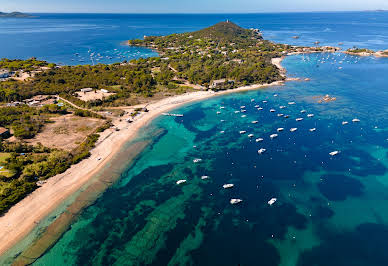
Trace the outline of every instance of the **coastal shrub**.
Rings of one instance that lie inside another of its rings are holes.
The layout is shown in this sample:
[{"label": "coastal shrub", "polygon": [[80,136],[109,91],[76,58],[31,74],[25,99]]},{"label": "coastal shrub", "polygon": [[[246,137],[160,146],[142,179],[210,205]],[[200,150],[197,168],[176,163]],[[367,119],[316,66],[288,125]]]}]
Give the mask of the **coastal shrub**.
[{"label": "coastal shrub", "polygon": [[2,189],[2,191],[0,194],[0,214],[4,213],[15,204],[37,188],[37,187],[36,183],[32,182],[26,182],[22,180],[12,180],[6,188]]}]

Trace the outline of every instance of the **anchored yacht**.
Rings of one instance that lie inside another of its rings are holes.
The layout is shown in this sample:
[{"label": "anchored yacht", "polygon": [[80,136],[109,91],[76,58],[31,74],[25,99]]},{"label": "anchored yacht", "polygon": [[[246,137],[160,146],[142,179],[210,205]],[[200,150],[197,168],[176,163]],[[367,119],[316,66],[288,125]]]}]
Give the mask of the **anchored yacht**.
[{"label": "anchored yacht", "polygon": [[268,203],[271,207],[277,200],[277,198],[273,198],[269,200]]},{"label": "anchored yacht", "polygon": [[223,187],[225,189],[233,188],[234,186],[234,184],[224,184]]},{"label": "anchored yacht", "polygon": [[233,206],[234,205],[242,202],[242,199],[231,199],[230,202]]},{"label": "anchored yacht", "polygon": [[181,179],[183,180],[179,180],[175,183],[178,185],[182,184],[187,182],[187,180]]}]

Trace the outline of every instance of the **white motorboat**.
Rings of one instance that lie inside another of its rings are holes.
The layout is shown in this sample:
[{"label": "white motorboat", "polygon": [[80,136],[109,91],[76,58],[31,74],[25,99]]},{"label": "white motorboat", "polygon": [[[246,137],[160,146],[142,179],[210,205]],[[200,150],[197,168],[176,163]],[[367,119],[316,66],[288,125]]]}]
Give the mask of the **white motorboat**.
[{"label": "white motorboat", "polygon": [[258,150],[258,154],[262,154],[267,151],[266,150],[266,149],[262,148]]},{"label": "white motorboat", "polygon": [[231,199],[230,202],[233,206],[234,205],[242,202],[242,199]]},{"label": "white motorboat", "polygon": [[332,156],[338,155],[340,152],[341,151],[332,151],[334,152],[330,152],[329,155]]},{"label": "white motorboat", "polygon": [[234,184],[224,184],[223,187],[225,189],[233,188],[234,186]]},{"label": "white motorboat", "polygon": [[271,207],[277,200],[277,198],[271,198],[268,202],[268,203]]},{"label": "white motorboat", "polygon": [[188,181],[183,179],[181,180],[176,181],[176,184],[179,185],[187,182]]}]

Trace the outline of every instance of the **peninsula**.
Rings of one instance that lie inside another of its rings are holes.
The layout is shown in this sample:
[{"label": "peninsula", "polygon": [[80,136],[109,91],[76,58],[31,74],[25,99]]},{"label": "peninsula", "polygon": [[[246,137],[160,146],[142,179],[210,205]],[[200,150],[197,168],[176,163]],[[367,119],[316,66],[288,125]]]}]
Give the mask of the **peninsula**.
[{"label": "peninsula", "polygon": [[[281,85],[285,80],[285,71],[280,69],[280,58],[291,53],[337,51],[331,47],[299,47],[265,41],[258,29],[244,29],[227,20],[197,32],[159,36],[147,36],[142,40],[128,40],[129,45],[143,46],[157,50],[160,56],[109,65],[58,66],[32,58],[28,60],[0,60],[0,68],[3,72],[0,83],[0,119],[1,134],[0,161],[2,167],[0,173],[0,211],[3,215],[0,219],[0,255],[28,234],[38,222],[51,213],[56,207],[86,184],[114,158],[123,144],[135,137],[139,129],[161,114],[184,104],[221,94],[256,89],[270,85]],[[59,216],[56,221],[63,222],[56,230],[66,230],[77,213],[71,210],[73,216],[65,218]],[[29,253],[30,263],[45,251],[40,248],[38,253]],[[76,205],[78,212],[91,202],[85,201],[83,206]],[[44,243],[48,247],[58,238],[50,237],[51,243]],[[63,231],[49,232],[53,235],[60,236]],[[100,186],[101,192],[108,186]],[[140,152],[140,147],[131,156]]]},{"label": "peninsula", "polygon": [[31,15],[19,12],[12,12],[10,13],[0,12],[0,18],[25,18],[34,17],[32,16]]}]

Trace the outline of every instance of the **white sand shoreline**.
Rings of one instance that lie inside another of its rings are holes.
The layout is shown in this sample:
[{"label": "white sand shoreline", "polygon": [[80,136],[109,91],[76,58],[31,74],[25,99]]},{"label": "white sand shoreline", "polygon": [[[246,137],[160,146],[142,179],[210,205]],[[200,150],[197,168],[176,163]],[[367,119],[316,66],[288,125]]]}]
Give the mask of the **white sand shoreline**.
[{"label": "white sand shoreline", "polygon": [[[139,129],[147,125],[154,119],[163,113],[189,103],[206,99],[212,97],[226,94],[258,89],[270,86],[283,85],[283,80],[269,84],[253,85],[219,92],[203,91],[198,91],[171,97],[152,103],[147,106],[149,112],[143,113],[134,119],[134,123],[128,124],[123,118],[121,122],[116,121],[115,125],[121,130],[119,131],[107,130],[101,134],[101,136],[94,149],[92,149],[90,157],[73,166],[65,172],[48,179],[47,183],[33,192],[13,207],[4,215],[0,219],[0,255],[3,255],[32,231],[37,223],[41,221],[69,197],[81,188],[109,162],[125,143],[134,139],[137,135]],[[285,75],[285,69],[280,65],[283,57],[272,61],[282,71],[282,75]]]}]

